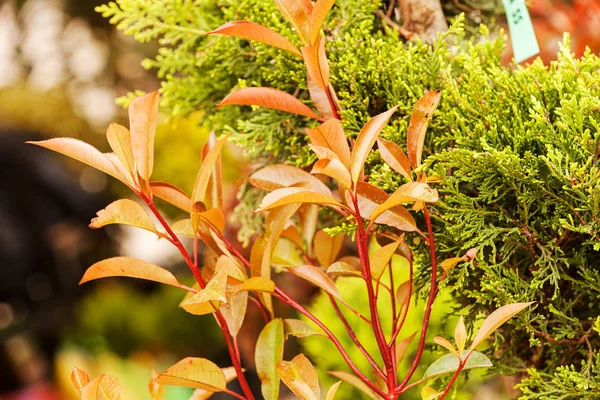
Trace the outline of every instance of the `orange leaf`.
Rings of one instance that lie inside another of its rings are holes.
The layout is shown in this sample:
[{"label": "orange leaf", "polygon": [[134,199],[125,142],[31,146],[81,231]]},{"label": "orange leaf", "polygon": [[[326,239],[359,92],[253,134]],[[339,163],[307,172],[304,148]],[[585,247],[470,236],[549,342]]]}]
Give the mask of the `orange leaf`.
[{"label": "orange leaf", "polygon": [[478,345],[486,339],[503,324],[515,315],[535,302],[527,302],[525,303],[515,303],[506,305],[499,308],[490,314],[484,321],[474,339],[469,350],[474,350]]},{"label": "orange leaf", "polygon": [[275,164],[263,168],[252,174],[249,181],[252,185],[260,189],[270,191],[286,187],[303,182],[308,182],[309,188],[325,195],[331,196],[331,190],[321,181],[307,172],[299,168],[284,164]]},{"label": "orange leaf", "polygon": [[125,179],[105,154],[102,153],[94,147],[80,140],[72,138],[55,138],[46,140],[34,142],[34,141],[25,142],[49,149],[67,156],[93,167],[127,184]]},{"label": "orange leaf", "polygon": [[295,395],[304,400],[320,400],[320,389],[317,374],[315,369],[309,360],[302,354],[298,354],[291,362],[283,361],[279,362],[276,366],[277,374],[284,383]]},{"label": "orange leaf", "polygon": [[223,391],[226,387],[226,379],[222,370],[214,363],[206,359],[200,358],[189,357],[180,361],[163,372],[156,378],[156,382],[162,384],[188,387],[202,389],[211,392],[216,392]]},{"label": "orange leaf", "polygon": [[304,188],[294,187],[278,189],[266,195],[259,206],[256,211],[264,211],[285,205],[292,204],[315,204],[326,205],[343,206],[338,201],[331,197],[318,192],[314,192]]},{"label": "orange leaf", "polygon": [[398,145],[390,141],[379,138],[378,141],[378,147],[382,158],[391,168],[411,181],[412,180],[410,163],[407,156]]},{"label": "orange leaf", "polygon": [[227,303],[226,293],[227,273],[223,270],[219,270],[214,275],[211,280],[207,283],[206,287],[180,304],[179,306],[191,314],[198,315],[203,315],[215,312],[218,308],[220,303]]},{"label": "orange leaf", "polygon": [[327,274],[317,267],[309,265],[305,265],[286,269],[287,271],[308,281],[319,287],[329,294],[338,299],[343,301],[341,294],[333,281]]},{"label": "orange leaf", "polygon": [[463,316],[460,316],[459,322],[458,322],[456,327],[454,336],[456,344],[458,351],[459,354],[462,354],[463,350],[464,350],[466,342],[467,334]]},{"label": "orange leaf", "polygon": [[75,367],[72,371],[70,376],[72,384],[79,394],[81,396],[83,388],[90,382],[90,378],[88,374],[84,371],[80,369]]},{"label": "orange leaf", "polygon": [[[218,208],[222,207],[223,198],[222,187],[222,173],[221,158],[220,153],[212,169],[207,187],[207,191],[204,202],[207,208]],[[202,152],[202,156],[203,160],[207,159],[211,151],[215,146],[220,145],[217,141],[214,131],[211,131],[206,142],[203,147]]]},{"label": "orange leaf", "polygon": [[396,111],[397,105],[391,109],[372,118],[367,122],[361,130],[355,142],[351,157],[351,173],[353,182],[358,182],[360,176],[361,176],[364,164],[368,155],[377,139],[379,134],[391,116]]},{"label": "orange leaf", "polygon": [[300,52],[288,39],[276,32],[262,25],[248,21],[240,20],[226,23],[214,30],[208,33],[207,35],[211,35],[216,34],[237,37],[248,40],[252,40],[276,47],[295,55],[301,56]]},{"label": "orange leaf", "polygon": [[276,5],[284,17],[289,21],[290,21],[295,28],[301,40],[306,43],[308,42],[309,20],[312,10],[312,4],[310,0],[275,0]]},{"label": "orange leaf", "polygon": [[[215,392],[209,392],[205,390],[201,389],[196,389],[193,393],[189,400],[205,400],[211,397]],[[237,372],[234,367],[227,367],[222,369],[227,383],[232,381],[237,378]]]},{"label": "orange leaf", "polygon": [[[350,168],[351,155],[349,146],[340,121],[334,118],[328,120],[317,128],[311,129],[305,129],[313,145],[324,147],[331,150],[340,160],[346,168]],[[332,157],[323,157],[327,159]]]},{"label": "orange leaf", "polygon": [[151,396],[151,400],[164,400],[164,395],[165,389],[163,385],[158,384],[155,380],[156,379],[158,375],[155,370],[152,370],[152,375],[149,381],[148,386],[149,391]]},{"label": "orange leaf", "polygon": [[303,321],[298,319],[285,319],[283,320],[286,339],[289,335],[299,338],[303,338],[315,335],[326,336],[323,334],[315,331],[310,325]]},{"label": "orange leaf", "polygon": [[153,281],[177,287],[181,287],[181,285],[172,273],[156,265],[138,259],[127,257],[114,257],[96,263],[87,269],[79,284],[82,284],[89,281],[102,278],[119,276],[135,278]]},{"label": "orange leaf", "polygon": [[437,336],[435,337],[434,338],[434,343],[435,343],[445,348],[455,355],[460,359],[460,354],[452,344],[446,339],[443,337]]},{"label": "orange leaf", "polygon": [[375,220],[384,212],[403,203],[419,201],[428,202],[437,202],[439,199],[437,190],[432,189],[426,184],[418,182],[410,182],[401,186],[383,203],[377,207],[373,211],[370,216],[370,220]]},{"label": "orange leaf", "polygon": [[184,192],[180,189],[175,186],[165,182],[151,182],[150,184],[152,191],[153,195],[189,213],[191,212],[191,200],[189,196]]},{"label": "orange leaf", "polygon": [[324,38],[322,38],[319,43],[311,46],[302,47],[301,49],[304,59],[308,74],[317,86],[324,90],[328,90],[330,76],[330,72],[324,48]]},{"label": "orange leaf", "polygon": [[201,202],[205,203],[209,188],[209,184],[215,168],[220,158],[222,149],[227,140],[228,136],[224,136],[216,142],[212,148],[207,153],[202,162],[198,173],[196,179],[191,197],[192,205],[197,202]]},{"label": "orange leaf", "polygon": [[134,160],[131,143],[131,136],[129,130],[125,127],[115,123],[111,123],[107,131],[106,136],[112,150],[126,168],[131,178],[135,179],[137,173]]},{"label": "orange leaf", "polygon": [[103,227],[110,224],[120,224],[138,227],[158,234],[156,227],[152,219],[141,205],[133,200],[125,199],[120,199],[110,204],[104,209],[97,212],[97,216],[91,222],[89,226],[96,229]]},{"label": "orange leaf", "polygon": [[341,249],[344,239],[344,234],[339,234],[332,236],[321,230],[316,233],[313,243],[314,253],[321,266],[326,267],[331,265],[335,260]]},{"label": "orange leaf", "polygon": [[321,28],[335,1],[336,0],[317,0],[313,7],[313,10],[310,16],[309,31],[309,40],[311,44],[317,43],[319,36]]},{"label": "orange leaf", "polygon": [[414,332],[414,333],[403,339],[399,341],[396,345],[396,362],[398,366],[405,356],[409,346],[416,335],[417,332]]},{"label": "orange leaf", "polygon": [[222,100],[217,106],[220,107],[230,105],[251,105],[264,107],[299,115],[318,120],[322,120],[315,112],[292,95],[277,89],[258,87],[250,87],[237,90],[231,93]]},{"label": "orange leaf", "polygon": [[331,386],[326,396],[326,400],[334,400],[336,394],[339,387],[342,382],[343,381],[338,381]]},{"label": "orange leaf", "polygon": [[248,300],[248,292],[241,291],[229,297],[228,303],[221,306],[220,311],[222,315],[225,319],[231,335],[236,338],[244,322]]},{"label": "orange leaf", "polygon": [[355,265],[354,265],[341,261],[337,261],[329,266],[327,270],[327,274],[333,277],[341,276],[350,277],[362,277],[362,272],[359,265],[358,269]]},{"label": "orange leaf", "polygon": [[312,102],[315,107],[322,117],[329,119],[334,117],[330,100],[328,95],[328,91],[321,88],[315,83],[309,74],[307,74],[307,85]]},{"label": "orange leaf", "polygon": [[158,116],[159,95],[158,92],[153,92],[137,98],[130,103],[129,112],[132,151],[138,173],[142,179],[148,182],[153,171],[154,155],[154,140],[156,131]]},{"label": "orange leaf", "polygon": [[421,165],[422,152],[427,128],[429,122],[440,101],[441,95],[441,90],[436,90],[428,93],[418,100],[411,116],[407,134],[407,147],[408,157],[414,169]]},{"label": "orange leaf", "polygon": [[320,159],[313,165],[313,169],[311,170],[311,174],[321,174],[326,175],[330,177],[340,184],[344,186],[348,189],[351,189],[352,184],[349,171],[344,166],[339,159],[335,158],[336,159]]},{"label": "orange leaf", "polygon": [[400,244],[400,242],[393,242],[376,250],[373,254],[370,259],[370,265],[373,279],[378,280],[382,275],[386,268],[390,262],[393,255]]},{"label": "orange leaf", "polygon": [[81,396],[82,400],[121,400],[121,391],[118,379],[110,375],[103,374],[96,378],[86,385],[82,390]]}]

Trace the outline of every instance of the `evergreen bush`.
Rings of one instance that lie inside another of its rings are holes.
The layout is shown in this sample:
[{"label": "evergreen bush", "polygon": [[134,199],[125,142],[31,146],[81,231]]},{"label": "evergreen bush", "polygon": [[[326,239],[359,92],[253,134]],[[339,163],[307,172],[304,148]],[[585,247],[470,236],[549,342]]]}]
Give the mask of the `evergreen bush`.
[{"label": "evergreen bush", "polygon": [[[454,269],[450,275],[458,308],[471,307],[470,315],[485,314],[499,305],[515,301],[538,300],[536,312],[516,318],[496,338],[494,355],[502,371],[527,376],[520,386],[526,399],[600,398],[599,349],[600,246],[599,231],[600,174],[598,164],[600,148],[600,58],[589,52],[578,60],[571,55],[566,38],[556,61],[546,66],[539,60],[526,67],[501,65],[500,58],[506,39],[502,32],[491,34],[484,25],[467,36],[461,17],[431,45],[404,41],[400,34],[374,15],[381,5],[377,0],[338,0],[325,26],[332,84],[338,95],[345,132],[353,138],[370,117],[400,104],[381,137],[402,144],[413,105],[426,91],[440,88],[443,92],[442,101],[430,124],[426,148],[428,175],[444,176],[438,188],[443,195],[435,222],[442,258],[463,254],[465,249],[479,247],[477,258]],[[143,62],[145,68],[156,68],[162,80],[162,105],[173,118],[203,110],[206,122],[218,132],[230,132],[257,165],[285,162],[304,167],[316,161],[308,149],[304,129],[317,124],[304,118],[262,108],[228,107],[219,110],[214,106],[234,88],[249,86],[275,87],[308,101],[305,68],[296,57],[268,46],[229,37],[203,36],[226,21],[245,19],[271,27],[295,43],[295,36],[272,2],[259,0],[226,0],[151,2],[120,0],[98,9],[120,29],[141,41],[159,39],[161,46],[157,58]],[[366,170],[370,182],[389,192],[405,182],[374,153],[367,161]],[[245,188],[236,218],[245,222],[240,236],[246,240],[256,231],[258,216],[247,212],[263,194]]]}]

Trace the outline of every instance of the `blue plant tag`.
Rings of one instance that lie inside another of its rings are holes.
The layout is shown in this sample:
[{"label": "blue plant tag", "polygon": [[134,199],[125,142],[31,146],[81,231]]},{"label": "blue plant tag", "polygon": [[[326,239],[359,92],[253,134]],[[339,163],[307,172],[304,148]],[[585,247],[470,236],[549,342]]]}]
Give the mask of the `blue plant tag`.
[{"label": "blue plant tag", "polygon": [[517,63],[527,59],[539,53],[539,47],[528,10],[524,0],[502,0],[505,8],[510,34],[512,41],[514,56]]}]

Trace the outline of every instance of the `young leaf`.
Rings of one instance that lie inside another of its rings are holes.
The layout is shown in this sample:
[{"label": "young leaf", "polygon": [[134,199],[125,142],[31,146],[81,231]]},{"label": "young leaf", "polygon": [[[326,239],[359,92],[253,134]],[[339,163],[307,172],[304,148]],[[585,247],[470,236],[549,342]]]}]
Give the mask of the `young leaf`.
[{"label": "young leaf", "polygon": [[411,169],[409,159],[399,146],[393,142],[378,138],[378,148],[382,158],[391,168],[411,181],[413,180],[411,173]]},{"label": "young leaf", "polygon": [[466,329],[464,322],[463,316],[460,316],[460,318],[455,329],[455,331],[454,335],[455,341],[458,351],[458,353],[462,353],[465,347],[466,339],[467,334]]},{"label": "young leaf", "polygon": [[319,206],[315,204],[302,204],[298,209],[298,217],[302,231],[302,233],[305,243],[309,244],[313,242],[314,236],[317,230],[317,226],[319,218]]},{"label": "young leaf", "polygon": [[439,199],[437,190],[432,189],[426,184],[418,182],[410,182],[401,186],[383,203],[377,207],[373,211],[370,216],[370,220],[375,220],[384,212],[403,203],[419,201],[428,202],[437,202]]},{"label": "young leaf", "polygon": [[279,362],[276,366],[276,370],[279,377],[292,392],[302,400],[320,400],[320,389],[317,374],[315,369],[309,360],[303,354],[299,354],[290,362],[285,361]]},{"label": "young leaf", "polygon": [[185,301],[179,306],[191,314],[198,315],[203,315],[215,312],[219,307],[220,302],[225,303],[227,302],[226,293],[226,287],[227,275],[225,270],[218,270],[211,280],[207,283],[206,287]]},{"label": "young leaf", "polygon": [[156,378],[159,376],[155,370],[152,370],[152,375],[149,381],[148,386],[149,391],[151,396],[151,400],[164,400],[164,394],[165,390],[164,386],[156,382]]},{"label": "young leaf", "polygon": [[126,180],[117,169],[113,163],[102,153],[94,147],[80,140],[72,138],[54,138],[41,141],[28,141],[26,143],[35,145],[46,148],[67,156],[97,169],[127,184]]},{"label": "young leaf", "polygon": [[326,119],[334,118],[334,115],[328,94],[329,90],[325,90],[321,88],[314,82],[309,74],[307,74],[307,86],[309,91],[310,97],[314,106],[322,117]]},{"label": "young leaf", "polygon": [[104,373],[90,382],[82,389],[81,396],[81,400],[121,400],[121,390],[118,379],[113,376],[105,374]]},{"label": "young leaf", "polygon": [[422,388],[421,392],[421,396],[422,400],[434,400],[438,398],[441,394],[436,391],[436,390],[429,386],[426,386]]},{"label": "young leaf", "polygon": [[140,177],[148,182],[153,171],[154,155],[154,140],[156,131],[158,116],[159,95],[158,92],[153,92],[134,99],[130,104],[129,109],[129,113],[131,137],[131,145],[137,171]]},{"label": "young leaf", "polygon": [[159,234],[152,219],[141,205],[133,200],[125,199],[120,199],[110,204],[104,209],[97,212],[97,217],[92,220],[89,226],[96,229],[103,227],[110,224],[120,224],[133,226]]},{"label": "young leaf", "polygon": [[368,386],[364,382],[354,375],[347,372],[341,371],[329,371],[328,373],[345,382],[351,385],[360,390],[364,393],[371,399],[378,400],[382,400],[382,397],[380,396]]},{"label": "young leaf", "polygon": [[328,266],[334,262],[341,249],[344,239],[344,234],[339,234],[332,236],[321,230],[316,233],[313,243],[314,253],[321,266]]},{"label": "young leaf", "polygon": [[304,43],[308,43],[309,24],[309,20],[312,10],[312,4],[310,0],[275,0],[275,3],[283,16],[295,27],[299,37]]},{"label": "young leaf", "polygon": [[338,119],[333,118],[328,120],[316,128],[307,128],[306,131],[313,145],[316,146],[324,147],[331,150],[340,160],[346,168],[350,169],[350,164],[351,154],[347,139],[343,130],[341,123]]},{"label": "young leaf", "polygon": [[[219,151],[219,156],[211,169],[206,191],[204,198],[204,203],[208,209],[221,209],[223,201],[223,196],[222,189],[223,191],[221,157],[220,152]],[[202,149],[202,159],[205,160],[209,155],[212,149],[219,144],[214,131],[211,131]]]},{"label": "young leaf", "polygon": [[231,277],[231,279],[241,283],[247,281],[247,275],[245,269],[233,259],[225,255],[223,255],[218,258],[214,268],[216,272],[217,271],[222,270],[226,271],[228,278],[228,282]]},{"label": "young leaf", "polygon": [[451,270],[458,264],[465,261],[469,260],[464,257],[453,257],[455,258],[450,258],[445,260],[440,263],[440,267],[446,272],[448,272]]},{"label": "young leaf", "polygon": [[396,348],[396,364],[399,365],[404,358],[409,347],[417,332],[413,332],[412,334],[398,342],[397,341]]},{"label": "young leaf", "polygon": [[163,372],[156,378],[156,382],[161,384],[187,387],[201,389],[211,392],[218,392],[223,391],[226,387],[226,379],[222,370],[214,363],[206,359],[200,358],[189,357],[180,361]]},{"label": "young leaf", "polygon": [[328,90],[330,75],[330,73],[324,47],[325,40],[322,38],[319,43],[301,48],[308,74],[315,83],[323,90]]},{"label": "young leaf", "polygon": [[391,109],[372,118],[364,125],[359,134],[354,145],[351,156],[351,173],[353,182],[358,182],[359,178],[362,173],[363,167],[367,157],[377,139],[379,134],[391,116],[396,111],[397,105]]},{"label": "young leaf", "polygon": [[216,34],[237,37],[248,40],[252,40],[276,47],[295,55],[302,56],[299,50],[286,38],[280,34],[262,25],[251,22],[249,21],[239,20],[226,23],[211,32],[207,33],[207,35],[212,35]]},{"label": "young leaf", "polygon": [[87,269],[79,284],[93,280],[108,277],[115,277],[119,276],[135,278],[153,281],[177,287],[181,287],[181,285],[172,273],[156,265],[138,259],[127,257],[114,257],[96,263]]},{"label": "young leaf", "polygon": [[436,90],[428,93],[418,100],[411,116],[407,134],[407,147],[408,157],[414,169],[421,165],[422,152],[423,148],[426,130],[429,122],[440,101],[441,95],[441,90]]},{"label": "young leaf", "polygon": [[401,242],[393,242],[376,250],[371,257],[370,261],[370,265],[373,279],[377,280],[381,277],[387,266],[390,262],[393,255]]},{"label": "young leaf", "polygon": [[308,281],[319,287],[329,294],[338,299],[343,301],[341,294],[335,284],[322,270],[317,267],[308,265],[306,265],[286,269],[287,271]]},{"label": "young leaf", "polygon": [[[444,374],[455,372],[459,366],[459,358],[454,354],[448,354],[443,356],[430,365],[422,378],[419,382],[425,381]],[[464,370],[468,369],[493,367],[493,365],[489,359],[483,354],[479,352],[473,351],[467,360],[463,368]],[[468,355],[470,351],[466,350],[461,354],[462,359]]]},{"label": "young leaf", "polygon": [[332,385],[328,391],[326,396],[326,400],[334,400],[335,396],[340,385],[342,381],[338,381]]},{"label": "young leaf", "polygon": [[107,130],[106,136],[112,150],[126,168],[129,173],[129,177],[134,178],[136,177],[137,173],[135,166],[131,143],[131,135],[129,130],[125,127],[116,123],[112,123]]},{"label": "young leaf", "polygon": [[284,329],[286,338],[289,336],[293,336],[298,338],[302,338],[314,335],[319,335],[323,336],[323,334],[315,331],[310,325],[303,321],[298,319],[283,319]]},{"label": "young leaf", "polygon": [[84,371],[80,369],[75,367],[72,371],[70,376],[72,384],[77,391],[80,396],[81,396],[83,388],[90,382],[90,378],[88,374]]},{"label": "young leaf", "polygon": [[192,213],[192,221],[194,221],[196,216],[199,218],[198,222],[202,221],[213,226],[217,230],[220,232],[224,231],[226,222],[224,213],[221,208],[212,208],[212,209],[197,213]]},{"label": "young leaf", "polygon": [[216,164],[220,157],[222,149],[227,140],[228,136],[224,136],[216,142],[214,146],[211,148],[203,159],[198,173],[196,179],[192,193],[191,199],[192,205],[198,202],[205,202],[208,191],[209,182]]},{"label": "young leaf", "polygon": [[528,302],[526,303],[515,303],[506,305],[499,308],[490,314],[484,321],[474,339],[471,345],[470,349],[473,350],[503,324],[515,315],[535,302]]},{"label": "young leaf", "polygon": [[[210,392],[203,389],[196,389],[193,393],[189,400],[205,400],[211,397],[215,392]],[[227,367],[221,369],[224,374],[226,382],[228,383],[232,381],[237,378],[237,373],[234,367]]]},{"label": "young leaf", "polygon": [[320,159],[314,164],[312,169],[311,174],[321,174],[326,175],[330,177],[348,189],[351,189],[352,185],[350,174],[344,165],[336,158],[332,159]]},{"label": "young leaf", "polygon": [[188,213],[191,213],[191,200],[189,196],[183,191],[175,186],[165,182],[151,182],[150,185],[153,195],[171,204]]},{"label": "young leaf", "polygon": [[273,293],[275,289],[275,284],[272,280],[261,277],[252,277],[240,285],[235,286],[233,290],[233,294],[245,291],[251,291],[258,292]]},{"label": "young leaf", "polygon": [[396,291],[396,300],[398,304],[401,308],[405,306],[407,304],[409,293],[410,284],[409,281],[405,281],[399,285]]},{"label": "young leaf", "polygon": [[278,318],[272,320],[264,327],[259,336],[256,344],[255,357],[256,370],[261,382],[261,392],[265,400],[277,400],[279,396],[279,378],[276,371],[276,365],[283,360],[284,332],[282,320]]},{"label": "young leaf", "polygon": [[313,10],[310,16],[309,31],[309,43],[314,44],[318,41],[320,33],[321,28],[335,1],[336,0],[317,0],[313,7]]},{"label": "young leaf", "polygon": [[248,293],[244,291],[241,291],[229,297],[228,303],[221,306],[220,309],[221,313],[225,319],[230,332],[233,337],[237,337],[238,334],[243,324],[245,318],[248,300]]},{"label": "young leaf", "polygon": [[339,261],[330,265],[327,270],[327,274],[333,277],[341,276],[348,277],[362,277],[362,272],[360,268],[345,262]]},{"label": "young leaf", "polygon": [[[356,186],[359,210],[363,218],[368,218],[371,214],[378,206],[386,201],[390,196],[382,190],[366,182],[358,182]],[[378,216],[376,222],[380,224],[385,224],[399,229],[403,231],[409,232],[417,230],[416,222],[410,213],[403,206],[396,206]],[[350,193],[346,191],[346,204],[352,204]]]},{"label": "young leaf", "polygon": [[321,119],[315,112],[292,95],[277,89],[260,87],[250,87],[236,90],[224,98],[217,106],[220,107],[230,105],[247,105],[260,106],[299,115],[318,120]]},{"label": "young leaf", "polygon": [[458,358],[460,353],[456,350],[456,349],[448,340],[443,337],[439,336],[435,336],[437,337],[434,337],[434,343],[435,343],[447,349],[448,350]]},{"label": "young leaf", "polygon": [[263,190],[272,191],[290,186],[302,182],[308,182],[309,188],[315,191],[331,197],[331,190],[321,181],[307,172],[299,168],[284,164],[275,164],[263,168],[252,174],[248,181],[255,187]]},{"label": "young leaf", "polygon": [[326,205],[343,206],[338,201],[331,197],[318,192],[311,191],[305,188],[295,187],[286,188],[278,189],[266,195],[259,206],[255,211],[264,211],[290,204],[315,204]]}]

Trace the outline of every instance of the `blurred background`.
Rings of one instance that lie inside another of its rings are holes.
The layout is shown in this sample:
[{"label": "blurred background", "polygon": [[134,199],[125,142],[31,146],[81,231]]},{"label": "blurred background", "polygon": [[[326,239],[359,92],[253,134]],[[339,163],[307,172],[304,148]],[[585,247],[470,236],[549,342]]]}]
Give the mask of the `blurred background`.
[{"label": "blurred background", "polygon": [[[97,231],[87,228],[95,213],[117,197],[127,195],[124,187],[96,171],[39,148],[24,145],[24,141],[63,136],[77,137],[107,151],[104,133],[110,121],[127,125],[126,113],[114,99],[134,90],[154,91],[160,86],[154,72],[139,67],[142,60],[155,54],[156,44],[141,44],[119,33],[93,9],[103,0],[0,0],[0,399],[74,399],[68,376],[74,365],[85,370],[93,377],[106,371],[120,377],[126,399],[147,399],[147,383],[151,369],[160,370],[187,355],[207,357],[226,366],[228,361],[219,332],[210,317],[194,317],[177,308],[182,296],[178,290],[130,280],[106,280],[81,287],[77,284],[85,269],[96,261],[113,255],[130,255],[173,269],[185,283],[186,270],[179,265],[176,251],[149,233],[114,227]],[[533,0],[529,6],[544,61],[554,58],[564,31],[571,32],[574,53],[581,54],[588,45],[594,53],[600,51],[600,2],[596,0]],[[199,114],[187,119],[160,124],[156,140],[156,179],[169,181],[188,191],[198,168],[200,150],[208,134],[198,127]],[[230,148],[224,162],[230,206],[234,205],[236,188],[245,169],[238,149]],[[483,393],[504,392],[497,381],[473,390],[473,398],[493,398]],[[246,327],[251,343],[259,330],[260,319],[250,316]],[[188,399],[191,391],[180,388],[168,388],[167,399]],[[164,209],[171,219],[178,218],[175,209]],[[507,63],[512,52],[506,50]]]}]

